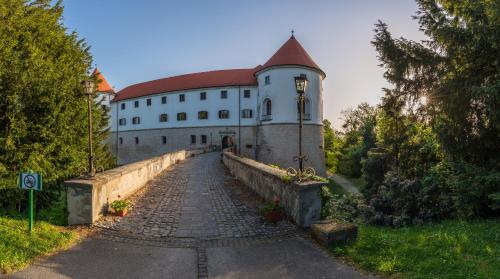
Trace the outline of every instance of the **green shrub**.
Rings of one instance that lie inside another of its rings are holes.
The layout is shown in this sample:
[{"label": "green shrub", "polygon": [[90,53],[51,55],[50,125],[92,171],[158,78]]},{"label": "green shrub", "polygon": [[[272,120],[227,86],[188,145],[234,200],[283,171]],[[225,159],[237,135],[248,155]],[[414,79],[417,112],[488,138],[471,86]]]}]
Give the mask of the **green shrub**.
[{"label": "green shrub", "polygon": [[110,205],[111,208],[117,212],[122,211],[129,208],[131,205],[130,201],[126,200],[114,200]]},{"label": "green shrub", "polygon": [[324,185],[321,190],[322,207],[321,216],[322,219],[329,219],[334,220],[338,222],[345,223],[353,223],[351,222],[359,223],[364,222],[365,217],[367,208],[366,204],[363,197],[350,194],[346,194],[340,195],[331,193],[330,189]]}]

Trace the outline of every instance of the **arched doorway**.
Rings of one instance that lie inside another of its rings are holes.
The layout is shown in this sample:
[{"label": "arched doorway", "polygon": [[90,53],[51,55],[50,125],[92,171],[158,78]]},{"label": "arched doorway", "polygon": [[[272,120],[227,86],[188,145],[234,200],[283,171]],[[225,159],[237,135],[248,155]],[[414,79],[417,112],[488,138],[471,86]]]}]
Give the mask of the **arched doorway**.
[{"label": "arched doorway", "polygon": [[222,139],[222,148],[223,150],[227,148],[232,147],[234,143],[233,140],[234,139],[230,136],[224,136]]}]

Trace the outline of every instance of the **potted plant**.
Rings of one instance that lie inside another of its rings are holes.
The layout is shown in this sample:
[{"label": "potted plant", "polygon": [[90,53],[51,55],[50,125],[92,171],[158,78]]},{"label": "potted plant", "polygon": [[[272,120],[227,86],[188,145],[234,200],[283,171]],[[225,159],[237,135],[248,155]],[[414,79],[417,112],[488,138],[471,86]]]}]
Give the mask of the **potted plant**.
[{"label": "potted plant", "polygon": [[262,209],[263,214],[267,222],[274,223],[274,224],[281,220],[283,218],[284,214],[284,209],[280,204],[280,200],[276,198],[275,197],[274,202],[265,204]]},{"label": "potted plant", "polygon": [[131,205],[131,203],[127,200],[114,200],[110,205],[114,212],[116,216],[124,217],[128,212],[128,210]]}]

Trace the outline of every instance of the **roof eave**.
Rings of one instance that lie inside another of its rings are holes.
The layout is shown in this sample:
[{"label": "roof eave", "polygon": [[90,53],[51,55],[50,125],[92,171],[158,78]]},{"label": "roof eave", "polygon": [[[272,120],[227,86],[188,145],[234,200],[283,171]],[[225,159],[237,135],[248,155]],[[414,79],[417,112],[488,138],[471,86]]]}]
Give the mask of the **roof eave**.
[{"label": "roof eave", "polygon": [[327,78],[326,77],[326,73],[322,70],[319,68],[308,66],[297,64],[281,64],[279,65],[273,65],[264,67],[255,72],[255,76],[269,69],[273,68],[277,68],[284,67],[282,68],[289,67],[300,67],[310,69],[315,71],[321,74],[323,79]]}]

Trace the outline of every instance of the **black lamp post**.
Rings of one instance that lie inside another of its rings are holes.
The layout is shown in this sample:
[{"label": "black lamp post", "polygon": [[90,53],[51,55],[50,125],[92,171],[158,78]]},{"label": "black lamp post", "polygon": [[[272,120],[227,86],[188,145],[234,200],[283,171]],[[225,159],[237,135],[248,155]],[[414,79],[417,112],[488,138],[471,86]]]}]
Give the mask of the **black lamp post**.
[{"label": "black lamp post", "polygon": [[292,176],[297,177],[299,181],[303,180],[304,174],[309,175],[315,175],[315,170],[309,167],[304,169],[303,162],[308,160],[308,156],[303,154],[302,145],[302,134],[305,96],[304,95],[308,85],[308,81],[305,75],[301,75],[294,78],[296,91],[298,95],[299,133],[299,155],[293,157],[294,161],[298,161],[299,165],[298,171],[293,168],[288,168],[287,171],[288,175]]},{"label": "black lamp post", "polygon": [[96,171],[94,167],[93,144],[92,140],[93,136],[92,127],[92,107],[93,97],[95,86],[95,82],[89,79],[82,82],[84,93],[87,97],[88,109],[88,165],[87,176],[91,177],[95,176]]},{"label": "black lamp post", "polygon": [[303,160],[305,159],[307,160],[306,155],[305,157],[302,153],[302,138],[303,118],[304,94],[307,87],[308,79],[304,76],[297,76],[299,77],[295,77],[295,85],[298,96],[298,100],[299,120],[299,154],[297,158],[297,159],[299,163],[299,173],[302,173],[304,171],[303,164]]}]

